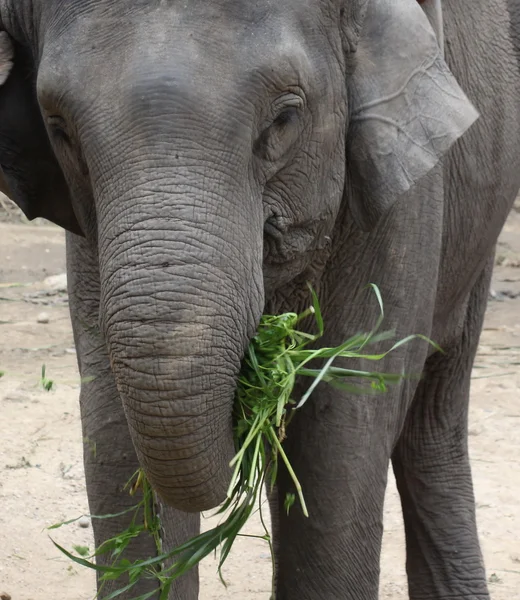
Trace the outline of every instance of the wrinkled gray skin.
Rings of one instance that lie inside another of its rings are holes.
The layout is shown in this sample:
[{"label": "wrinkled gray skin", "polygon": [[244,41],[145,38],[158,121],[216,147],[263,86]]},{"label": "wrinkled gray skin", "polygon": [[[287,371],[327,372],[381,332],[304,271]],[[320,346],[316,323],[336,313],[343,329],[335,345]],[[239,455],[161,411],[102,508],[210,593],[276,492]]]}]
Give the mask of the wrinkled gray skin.
[{"label": "wrinkled gray skin", "polygon": [[[406,528],[409,593],[412,600],[489,599],[475,524],[475,509],[467,445],[467,422],[470,373],[482,325],[496,240],[520,184],[520,95],[518,71],[518,2],[503,0],[452,0],[444,2],[445,57],[459,84],[481,115],[474,125],[475,113],[436,53],[435,38],[415,0],[257,0],[190,0],[0,0],[0,50],[0,122],[0,161],[3,186],[31,218],[42,214],[68,229],[67,246],[71,312],[82,378],[81,403],[88,496],[92,514],[117,512],[135,501],[121,488],[140,462],[161,496],[164,548],[180,543],[199,529],[199,513],[222,501],[231,474],[227,464],[233,452],[231,410],[235,380],[246,345],[263,311],[302,310],[309,300],[304,282],[311,281],[319,292],[329,330],[324,343],[333,345],[373,324],[378,307],[364,285],[377,282],[384,298],[387,328],[396,327],[398,337],[418,331],[435,339],[447,352],[435,353],[423,342],[412,343],[381,362],[379,369],[425,375],[420,383],[409,379],[383,396],[364,398],[322,387],[292,423],[285,447],[304,487],[311,518],[306,520],[296,507],[286,517],[282,501],[292,485],[283,471],[271,500],[277,558],[276,600],[377,599],[384,495],[390,459],[398,481]],[[199,596],[195,570],[178,583],[169,598],[193,600]],[[126,525],[123,518],[93,523],[97,545]],[[142,538],[129,558],[154,554],[152,541]],[[122,600],[152,589],[143,585]]]}]

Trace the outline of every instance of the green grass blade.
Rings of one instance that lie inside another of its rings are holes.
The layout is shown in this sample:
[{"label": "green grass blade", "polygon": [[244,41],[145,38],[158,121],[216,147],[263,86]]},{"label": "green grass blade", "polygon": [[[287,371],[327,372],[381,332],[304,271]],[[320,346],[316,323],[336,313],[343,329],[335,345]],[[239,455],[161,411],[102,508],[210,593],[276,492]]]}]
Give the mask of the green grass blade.
[{"label": "green grass blade", "polygon": [[[139,596],[131,599],[132,600],[148,600],[154,596],[156,595],[159,590],[160,589],[157,589]],[[106,598],[102,599],[105,600],[109,600]]]},{"label": "green grass blade", "polygon": [[[134,582],[129,584],[124,586],[124,587],[119,589],[112,592],[108,595],[107,596],[103,596],[103,600],[112,600],[117,597],[130,590],[136,585],[137,581]],[[146,595],[145,598],[149,598],[152,596],[150,595]],[[156,591],[154,591],[152,595],[156,593]],[[142,598],[142,596],[139,597]]]},{"label": "green grass blade", "polygon": [[103,573],[115,574],[116,573],[124,573],[126,570],[120,567],[110,566],[98,565],[86,559],[79,557],[73,555],[57,543],[51,538],[51,541],[57,549],[75,563],[93,570]]},{"label": "green grass blade", "polygon": [[328,369],[332,364],[335,359],[340,353],[339,349],[335,354],[328,359],[324,366],[316,377],[311,385],[305,393],[297,404],[296,409],[299,409],[303,406],[322,379],[326,374]]}]

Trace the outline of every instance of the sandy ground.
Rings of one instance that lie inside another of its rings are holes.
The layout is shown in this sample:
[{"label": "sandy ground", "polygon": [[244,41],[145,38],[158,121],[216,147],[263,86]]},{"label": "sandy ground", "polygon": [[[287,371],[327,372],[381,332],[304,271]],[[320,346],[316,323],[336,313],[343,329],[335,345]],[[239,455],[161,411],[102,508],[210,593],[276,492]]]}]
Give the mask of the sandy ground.
[{"label": "sandy ground", "polygon": [[[65,292],[43,280],[64,272],[64,233],[55,227],[0,222],[0,370],[6,372],[0,380],[0,597],[15,600],[91,600],[94,596],[93,573],[72,564],[54,549],[45,526],[87,512],[82,466],[80,425],[78,411],[78,377]],[[470,437],[480,530],[493,600],[520,600],[520,444],[520,212],[513,212],[501,237],[494,280],[495,298],[490,302],[473,380]],[[214,559],[207,559],[201,568],[202,600],[239,600],[268,599],[270,588],[270,561],[267,547],[259,540],[241,539],[226,566],[227,591],[217,580]],[[385,535],[382,562],[381,599],[403,600],[407,598],[404,568],[404,543],[398,498],[391,474],[385,513]],[[72,525],[53,533],[58,541],[70,549],[75,544],[92,545],[91,529]],[[41,365],[56,384],[55,391],[47,392],[40,387]],[[258,523],[251,523],[250,532],[262,532]]]}]

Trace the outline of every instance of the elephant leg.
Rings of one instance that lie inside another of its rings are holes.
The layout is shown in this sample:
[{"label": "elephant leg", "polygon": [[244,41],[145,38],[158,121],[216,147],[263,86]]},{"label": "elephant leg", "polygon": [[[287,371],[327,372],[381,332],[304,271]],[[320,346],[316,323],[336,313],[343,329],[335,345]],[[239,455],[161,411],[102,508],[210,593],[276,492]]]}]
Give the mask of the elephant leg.
[{"label": "elephant leg", "polygon": [[468,448],[468,417],[470,378],[485,313],[493,263],[490,261],[478,279],[469,297],[460,336],[450,347],[445,348],[446,354],[436,354],[427,362],[423,378],[417,390],[403,430],[392,457],[393,466],[402,503],[406,534],[409,592],[411,600],[488,600],[489,596],[476,525],[475,504]]},{"label": "elephant leg", "polygon": [[[119,395],[111,369],[105,343],[99,328],[99,276],[96,252],[87,241],[80,237],[67,234],[67,265],[69,284],[70,309],[81,379],[80,405],[84,444],[84,464],[90,514],[98,515],[119,513],[135,505],[137,500],[122,488],[139,467]],[[200,518],[198,514],[189,515],[161,505],[160,512],[163,529],[162,540],[164,549],[178,545],[199,532]],[[105,519],[93,519],[92,524],[96,547],[127,528],[134,511],[120,517]],[[178,581],[168,597],[172,600],[196,600],[198,596],[198,573],[195,569]],[[131,561],[155,556],[157,552],[154,540],[150,535],[142,535],[130,544],[123,555]],[[157,588],[157,581],[147,581],[138,584],[128,592],[119,596],[123,600],[144,594]],[[119,580],[114,582],[98,583],[101,598],[122,587],[124,582]],[[110,562],[109,558],[99,557],[98,564],[106,564]]]},{"label": "elephant leg", "polygon": [[286,495],[295,491],[286,469],[280,466],[278,475],[276,492],[270,500],[273,517],[274,544],[276,555],[275,600],[378,600],[379,566],[383,527],[383,509],[390,454],[390,450],[382,435],[374,435],[380,411],[385,408],[379,399],[354,396],[339,399],[336,390],[322,388],[292,421],[284,445],[292,465],[301,483],[310,517],[306,518],[302,512],[297,499],[287,515],[285,504]]}]

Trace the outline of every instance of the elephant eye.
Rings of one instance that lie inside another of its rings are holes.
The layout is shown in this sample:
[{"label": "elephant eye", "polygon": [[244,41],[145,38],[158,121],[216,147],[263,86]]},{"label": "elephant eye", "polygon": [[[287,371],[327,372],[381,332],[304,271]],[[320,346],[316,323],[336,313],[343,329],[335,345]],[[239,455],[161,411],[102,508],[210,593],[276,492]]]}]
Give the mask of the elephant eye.
[{"label": "elephant eye", "polygon": [[279,127],[283,127],[290,124],[295,122],[298,118],[298,109],[294,107],[288,107],[280,112],[273,122],[273,125]]},{"label": "elephant eye", "polygon": [[297,140],[302,130],[304,102],[300,96],[291,93],[283,96],[273,105],[273,109],[274,117],[255,142],[254,149],[255,155],[265,160],[272,162],[279,160],[292,146]]},{"label": "elephant eye", "polygon": [[67,126],[65,120],[60,116],[55,115],[51,115],[47,117],[47,124],[50,131],[54,136],[56,138],[60,140],[65,142],[70,143],[70,138],[67,132]]}]

